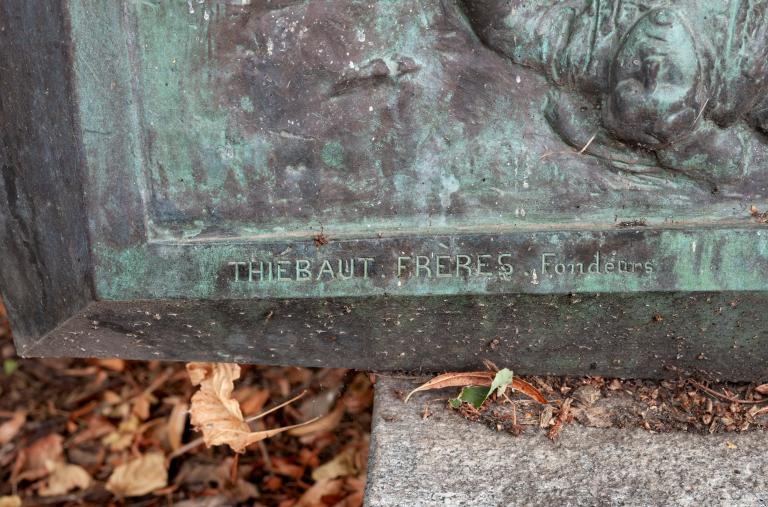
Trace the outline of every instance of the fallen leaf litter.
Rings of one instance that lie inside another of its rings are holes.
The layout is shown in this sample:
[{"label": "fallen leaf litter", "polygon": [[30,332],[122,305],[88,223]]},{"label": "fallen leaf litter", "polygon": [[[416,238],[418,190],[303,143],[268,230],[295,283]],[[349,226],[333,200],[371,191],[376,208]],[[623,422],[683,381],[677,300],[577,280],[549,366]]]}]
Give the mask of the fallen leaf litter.
[{"label": "fallen leaf litter", "polygon": [[412,395],[425,391],[462,387],[459,395],[448,400],[448,405],[467,420],[484,424],[494,429],[516,435],[528,429],[544,430],[550,439],[556,440],[567,425],[575,422],[590,427],[642,428],[654,432],[682,431],[700,433],[739,432],[768,429],[768,384],[708,383],[690,379],[666,380],[659,381],[608,379],[601,377],[514,377],[506,393],[494,393],[486,388],[488,395],[481,400],[463,395],[468,386],[488,386],[496,374],[491,370],[478,372],[459,372],[440,375],[419,386],[406,396],[405,400],[428,402]]},{"label": "fallen leaf litter", "polygon": [[[189,365],[199,387],[195,388],[183,364],[172,363],[69,359],[26,360],[16,357],[1,303],[0,306],[0,507],[19,507],[23,505],[104,505],[124,502],[140,505],[180,505],[331,506],[339,504],[349,507],[362,506],[365,480],[373,394],[370,375],[349,370],[197,364]],[[190,421],[190,411],[195,412],[201,431],[196,431]],[[300,432],[289,435],[285,427],[295,426]],[[209,443],[222,444],[206,448],[206,427]],[[266,441],[261,436],[281,432]],[[240,455],[229,447],[246,451]]]}]

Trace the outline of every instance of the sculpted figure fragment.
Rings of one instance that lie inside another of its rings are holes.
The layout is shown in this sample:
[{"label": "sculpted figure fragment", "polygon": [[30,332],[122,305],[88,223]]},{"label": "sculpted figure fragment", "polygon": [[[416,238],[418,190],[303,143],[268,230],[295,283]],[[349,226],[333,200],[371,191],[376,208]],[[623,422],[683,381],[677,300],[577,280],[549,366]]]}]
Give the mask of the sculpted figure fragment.
[{"label": "sculpted figure fragment", "polygon": [[674,171],[714,187],[752,177],[765,170],[752,162],[757,152],[765,152],[768,129],[768,0],[726,0],[722,2],[702,2],[687,0],[464,0],[464,7],[476,33],[486,45],[514,63],[534,69],[555,85],[545,111],[550,126],[568,143],[608,162],[616,169],[639,173]]}]

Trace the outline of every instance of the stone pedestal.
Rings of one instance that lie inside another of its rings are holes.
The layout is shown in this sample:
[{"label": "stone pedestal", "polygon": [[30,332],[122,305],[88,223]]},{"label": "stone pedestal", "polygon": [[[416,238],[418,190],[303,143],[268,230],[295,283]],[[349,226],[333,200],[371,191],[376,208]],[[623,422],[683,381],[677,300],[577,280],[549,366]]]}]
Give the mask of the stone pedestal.
[{"label": "stone pedestal", "polygon": [[763,432],[736,434],[697,435],[684,433],[654,434],[641,429],[593,429],[574,424],[566,426],[557,442],[550,442],[542,431],[529,429],[518,438],[468,421],[445,408],[446,402],[429,403],[431,417],[422,420],[424,405],[429,399],[444,398],[450,390],[416,395],[405,405],[399,393],[407,392],[419,383],[411,379],[380,376],[377,382],[366,503],[369,507],[410,506],[583,506],[756,506],[768,503],[768,457],[765,452],[768,436]]}]

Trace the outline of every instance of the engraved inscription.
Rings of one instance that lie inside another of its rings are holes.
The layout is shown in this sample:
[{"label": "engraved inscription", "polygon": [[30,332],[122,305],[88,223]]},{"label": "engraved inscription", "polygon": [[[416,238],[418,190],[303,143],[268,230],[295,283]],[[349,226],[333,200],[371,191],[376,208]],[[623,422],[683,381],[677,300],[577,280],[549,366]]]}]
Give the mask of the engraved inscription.
[{"label": "engraved inscription", "polygon": [[444,278],[478,276],[492,276],[496,274],[510,275],[514,273],[514,267],[511,262],[513,255],[508,253],[503,253],[495,255],[485,253],[472,255],[463,254],[449,255],[437,255],[431,253],[427,255],[403,256],[397,257],[397,265],[396,274],[398,278],[409,276],[428,278]]},{"label": "engraved inscription", "polygon": [[561,275],[570,274],[572,275],[577,274],[581,275],[588,274],[596,275],[617,273],[620,274],[630,273],[643,274],[652,274],[654,271],[654,264],[652,260],[639,262],[625,259],[608,259],[598,251],[590,262],[577,261],[571,260],[564,260],[554,253],[546,253],[542,254],[540,272],[542,275],[553,274]]},{"label": "engraved inscription", "polygon": [[608,255],[598,250],[590,256],[578,259],[568,258],[554,252],[544,252],[533,262],[528,258],[521,260],[521,256],[513,252],[437,254],[431,251],[422,254],[402,255],[389,259],[377,259],[373,257],[341,257],[321,259],[298,258],[294,259],[256,259],[228,262],[232,281],[238,283],[288,283],[342,281],[354,279],[391,278],[402,280],[411,279],[436,280],[482,278],[495,278],[502,281],[512,281],[516,275],[530,280],[535,286],[541,278],[552,277],[605,275],[653,275],[657,269],[653,259],[627,259],[614,254]]},{"label": "engraved inscription", "polygon": [[372,264],[375,259],[368,257],[357,257],[353,258],[344,258],[324,259],[319,261],[307,259],[283,260],[262,260],[236,261],[227,263],[232,267],[233,281],[238,282],[302,282],[332,280],[336,279],[347,280],[355,277],[366,279],[370,277]]}]

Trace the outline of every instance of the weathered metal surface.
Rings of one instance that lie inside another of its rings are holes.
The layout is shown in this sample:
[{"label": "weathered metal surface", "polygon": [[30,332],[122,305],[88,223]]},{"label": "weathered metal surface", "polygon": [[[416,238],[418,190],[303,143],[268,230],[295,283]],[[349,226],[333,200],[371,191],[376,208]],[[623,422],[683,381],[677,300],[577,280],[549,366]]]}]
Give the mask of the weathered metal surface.
[{"label": "weathered metal surface", "polygon": [[[571,295],[681,304],[689,293],[749,294],[755,316],[765,313],[761,294],[768,290],[768,228],[749,214],[749,208],[768,209],[766,1],[550,0],[237,1],[233,0],[113,2],[70,0],[60,3],[68,16],[67,46],[71,59],[57,64],[72,84],[87,216],[95,304],[67,325],[69,332],[91,311],[120,308],[110,320],[129,330],[131,300],[153,315],[174,299],[185,308],[199,307],[201,320],[219,312],[289,303],[295,322],[271,321],[270,328],[298,343],[291,353],[263,354],[266,337],[253,337],[253,349],[221,348],[226,335],[241,336],[254,320],[231,318],[217,332],[188,339],[184,354],[171,352],[186,333],[183,327],[165,330],[166,344],[151,342],[161,357],[241,357],[252,361],[337,362],[311,332],[317,325],[313,312],[332,298],[365,302],[364,322],[341,330],[374,337],[390,306],[445,299],[447,305],[486,299],[492,307],[512,294],[524,294],[539,328],[552,342],[529,356],[504,358],[531,370],[578,371],[544,358],[569,325],[538,306],[542,300],[560,304]],[[409,355],[391,334],[376,346],[366,337],[337,351],[355,365],[400,368],[469,366],[477,364],[479,349],[454,347],[446,360]],[[705,329],[698,344],[720,344],[722,359],[677,358],[670,344],[649,336],[645,359],[624,371],[656,376],[668,362],[739,377],[737,364],[754,375],[768,372],[739,360],[726,338]],[[436,325],[432,347],[451,339],[434,319],[446,317],[430,304],[434,312],[414,311],[401,333]],[[767,356],[761,346],[768,338],[758,325],[748,331],[731,321],[727,334],[741,341],[755,340],[756,365]],[[112,354],[97,342],[106,331],[85,326],[80,342],[85,354]],[[60,332],[50,335],[44,348],[60,354],[81,354]],[[142,357],[141,338],[127,336],[122,355]],[[569,317],[583,329],[601,308],[597,305]],[[380,347],[397,360],[370,362],[369,347]],[[486,316],[488,327],[509,331],[515,324]],[[566,350],[589,338],[582,332],[563,345]],[[461,335],[481,339],[470,325]],[[638,354],[624,349],[626,366]],[[698,312],[686,326],[707,320]],[[611,330],[621,337],[621,318]]]},{"label": "weathered metal surface", "polygon": [[768,279],[768,230],[748,226],[741,228],[622,228],[537,232],[488,227],[485,233],[469,232],[461,234],[392,234],[377,238],[332,237],[323,246],[311,238],[173,242],[156,242],[117,252],[107,252],[96,277],[97,290],[104,300],[170,298],[217,299],[276,297],[336,297],[340,296],[531,293],[607,293],[669,291],[765,290]]},{"label": "weathered metal surface", "polygon": [[425,296],[419,297],[386,296],[368,297],[210,301],[100,301],[92,304],[41,342],[20,351],[30,355],[115,356],[140,359],[203,360],[352,367],[380,370],[417,370],[422,372],[482,367],[485,359],[514,367],[518,373],[584,374],[641,377],[675,376],[686,373],[699,373],[708,377],[748,380],[768,378],[765,363],[768,347],[765,337],[767,295],[763,292],[669,293],[570,295]]},{"label": "weathered metal surface", "polygon": [[[331,234],[413,228],[422,234],[439,225],[485,227],[499,223],[518,226],[612,224],[619,220],[644,218],[652,226],[666,221],[693,222],[744,219],[745,205],[766,203],[765,146],[755,129],[715,129],[726,138],[717,141],[679,128],[681,137],[700,139],[703,149],[664,144],[669,154],[658,154],[610,135],[595,115],[617,100],[592,89],[590,110],[572,93],[564,93],[527,59],[518,66],[489,48],[475,35],[458,1],[398,2],[254,2],[244,8],[222,2],[133,2],[123,6],[83,1],[72,2],[76,68],[82,100],[85,146],[98,163],[90,166],[91,194],[98,210],[98,225],[105,225],[104,244],[122,247],[123,235],[112,232],[127,211],[143,217],[149,241],[200,238],[240,238],[289,231],[328,230]],[[687,153],[704,160],[711,146],[724,148],[715,154],[722,172],[738,164],[729,177],[720,179],[660,165],[656,158],[682,158],[673,165],[700,164],[682,159]],[[742,2],[732,1],[690,11],[719,20]],[[694,126],[708,129],[710,112],[723,103],[711,97]],[[603,11],[635,2],[565,2]],[[593,57],[603,67],[614,61],[609,46]],[[626,119],[619,135],[649,130]],[[127,165],[136,171],[124,185],[113,173],[124,173]],[[465,2],[485,10],[510,2]],[[592,30],[593,14],[587,11],[576,16]],[[520,29],[512,25],[498,37],[520,36]],[[142,226],[135,224],[134,242],[141,242]],[[610,33],[614,41],[623,35],[621,26]],[[658,109],[653,117],[660,122],[668,113]],[[523,11],[512,19],[531,21]],[[607,69],[593,80],[608,80]],[[525,4],[536,7],[553,3],[540,1]],[[558,35],[546,32],[542,44]]]},{"label": "weathered metal surface", "polygon": [[17,342],[28,343],[50,331],[93,299],[93,292],[83,193],[83,160],[77,133],[77,112],[73,97],[70,36],[67,27],[65,10],[60,2],[32,2],[11,0],[0,2],[0,290],[11,317]]}]

